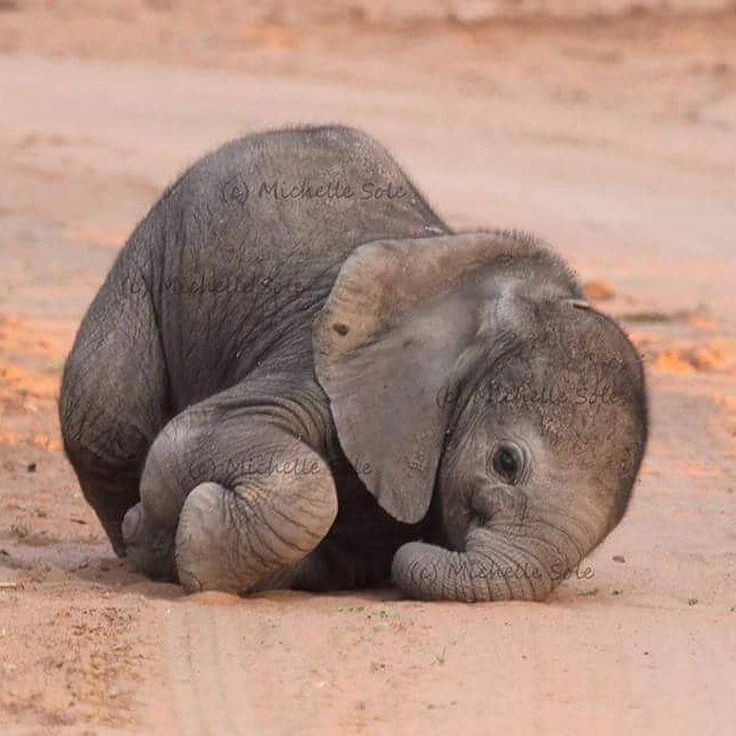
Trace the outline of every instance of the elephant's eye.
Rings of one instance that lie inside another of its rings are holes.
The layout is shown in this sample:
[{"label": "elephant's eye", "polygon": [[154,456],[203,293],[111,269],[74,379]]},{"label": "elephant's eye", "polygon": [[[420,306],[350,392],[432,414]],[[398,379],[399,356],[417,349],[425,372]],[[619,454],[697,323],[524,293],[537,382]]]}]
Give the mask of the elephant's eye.
[{"label": "elephant's eye", "polygon": [[510,445],[502,444],[497,447],[492,456],[492,467],[496,474],[509,484],[515,484],[519,479],[523,465],[523,459],[518,449]]}]

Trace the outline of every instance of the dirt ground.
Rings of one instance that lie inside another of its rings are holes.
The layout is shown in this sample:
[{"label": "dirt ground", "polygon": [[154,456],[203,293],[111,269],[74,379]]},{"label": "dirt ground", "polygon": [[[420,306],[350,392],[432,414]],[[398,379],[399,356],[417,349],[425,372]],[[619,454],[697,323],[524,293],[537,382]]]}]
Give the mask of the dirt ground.
[{"label": "dirt ground", "polygon": [[[92,18],[87,1],[67,10],[63,4],[0,2],[0,732],[14,734],[505,734],[728,734],[736,727],[736,14],[661,19],[645,14],[608,21],[562,22],[428,23],[393,29],[354,21],[318,27],[238,22],[236,18],[155,2]],[[620,318],[646,359],[653,415],[650,447],[630,510],[619,527],[547,604],[426,604],[402,600],[395,591],[317,596],[284,592],[243,599],[212,593],[183,598],[176,586],[150,583],[114,557],[62,454],[56,410],[60,371],[80,319],[125,238],[168,182],[203,152],[241,133],[296,122],[354,123],[383,140],[451,225],[521,227],[547,238],[576,267],[598,307]]]}]

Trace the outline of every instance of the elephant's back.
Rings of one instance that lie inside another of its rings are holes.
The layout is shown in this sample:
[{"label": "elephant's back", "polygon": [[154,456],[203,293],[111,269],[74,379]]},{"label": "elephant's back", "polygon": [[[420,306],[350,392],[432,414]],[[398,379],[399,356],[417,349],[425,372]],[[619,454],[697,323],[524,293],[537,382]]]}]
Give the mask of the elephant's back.
[{"label": "elephant's back", "polygon": [[151,290],[160,315],[163,346],[170,373],[174,405],[187,404],[234,384],[283,344],[307,339],[313,317],[327,296],[342,262],[358,244],[381,238],[420,237],[447,230],[389,153],[369,136],[346,127],[320,127],[277,131],[249,136],[227,144],[195,163],[164,195],[157,208],[160,257],[152,259]]},{"label": "elephant's back", "polygon": [[334,263],[336,256],[345,257],[357,244],[384,237],[436,234],[446,228],[394,159],[377,141],[357,130],[340,126],[280,130],[252,135],[227,143],[193,165],[167,192],[164,198],[169,215],[179,221],[174,239],[168,241],[166,255],[174,262],[179,254],[181,267],[194,265],[184,259],[194,251],[210,265],[254,266],[270,264],[289,270],[283,258],[305,258],[310,262],[298,264],[317,273],[322,265]]}]

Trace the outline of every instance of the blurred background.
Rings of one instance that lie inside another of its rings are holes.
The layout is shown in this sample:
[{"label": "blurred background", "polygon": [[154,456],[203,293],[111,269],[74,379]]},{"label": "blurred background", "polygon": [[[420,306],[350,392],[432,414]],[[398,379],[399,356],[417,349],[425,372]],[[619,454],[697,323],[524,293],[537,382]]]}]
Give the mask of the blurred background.
[{"label": "blurred background", "polygon": [[[252,733],[580,733],[733,733],[736,720],[736,585],[736,108],[736,3],[731,0],[353,0],[347,1],[0,0],[0,679],[0,726],[32,733],[130,732],[233,733],[245,723]],[[178,587],[151,584],[115,559],[62,454],[55,406],[62,367],[81,317],[130,232],[167,185],[203,153],[236,136],[277,126],[329,122],[352,123],[383,141],[450,226],[524,228],[548,240],[577,270],[595,306],[619,319],[644,357],[651,391],[652,439],[639,484],[626,520],[590,558],[595,577],[566,582],[547,606],[452,607],[397,601],[389,592],[350,596],[277,596],[254,601],[180,600]]]}]

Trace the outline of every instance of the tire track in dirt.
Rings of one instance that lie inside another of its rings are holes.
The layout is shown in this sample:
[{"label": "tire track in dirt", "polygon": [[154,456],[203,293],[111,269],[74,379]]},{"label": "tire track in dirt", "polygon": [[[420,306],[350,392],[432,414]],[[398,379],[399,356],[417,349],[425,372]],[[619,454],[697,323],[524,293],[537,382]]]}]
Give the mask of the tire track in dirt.
[{"label": "tire track in dirt", "polygon": [[167,665],[176,715],[165,731],[186,734],[361,734],[410,733],[441,734],[460,732],[473,736],[500,730],[506,735],[535,733],[614,734],[726,733],[736,718],[736,686],[720,675],[733,670],[736,660],[736,627],[733,614],[708,607],[700,609],[645,604],[611,608],[607,602],[563,599],[550,605],[502,604],[472,608],[459,628],[450,626],[459,616],[457,606],[378,600],[374,597],[293,597],[287,594],[283,599],[230,599],[220,596],[178,601],[165,615]]},{"label": "tire track in dirt", "polygon": [[223,647],[230,647],[237,651],[237,636],[228,610],[217,611],[185,602],[167,610],[165,623],[167,660],[177,717],[178,732],[187,736],[249,733],[248,725],[242,721],[243,705],[247,703],[247,680],[243,671],[226,659]]}]

